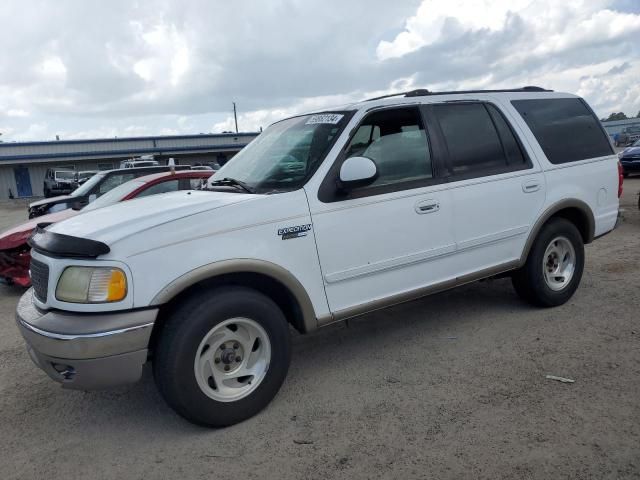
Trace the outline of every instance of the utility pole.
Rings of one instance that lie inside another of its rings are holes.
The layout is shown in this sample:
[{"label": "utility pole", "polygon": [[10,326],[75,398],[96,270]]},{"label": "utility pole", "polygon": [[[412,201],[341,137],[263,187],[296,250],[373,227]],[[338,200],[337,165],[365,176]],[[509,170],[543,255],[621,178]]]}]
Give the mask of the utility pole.
[{"label": "utility pole", "polygon": [[236,133],[238,133],[238,129],[237,114],[236,104],[237,103],[233,102],[233,108],[235,125],[235,129]]},{"label": "utility pole", "polygon": [[236,104],[237,103],[233,102],[233,110],[234,114],[235,126],[236,133],[238,133],[238,124],[237,119]]}]

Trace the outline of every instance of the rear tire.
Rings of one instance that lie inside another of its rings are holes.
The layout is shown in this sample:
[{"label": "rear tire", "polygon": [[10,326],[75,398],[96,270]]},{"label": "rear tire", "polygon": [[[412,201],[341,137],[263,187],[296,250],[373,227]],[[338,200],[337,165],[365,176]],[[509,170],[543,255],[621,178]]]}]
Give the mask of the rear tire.
[{"label": "rear tire", "polygon": [[543,307],[552,307],[564,304],[572,297],[579,285],[584,268],[584,244],[580,233],[574,224],[563,218],[553,218],[543,226],[530,251],[524,266],[512,275],[512,283],[518,295],[526,301],[536,306]]},{"label": "rear tire", "polygon": [[191,296],[172,313],[161,333],[154,356],[153,368],[155,381],[163,398],[181,416],[196,424],[214,427],[224,427],[238,423],[258,413],[275,397],[287,374],[291,356],[290,335],[288,324],[280,308],[269,298],[255,290],[243,287],[219,287],[212,291],[208,290]]}]

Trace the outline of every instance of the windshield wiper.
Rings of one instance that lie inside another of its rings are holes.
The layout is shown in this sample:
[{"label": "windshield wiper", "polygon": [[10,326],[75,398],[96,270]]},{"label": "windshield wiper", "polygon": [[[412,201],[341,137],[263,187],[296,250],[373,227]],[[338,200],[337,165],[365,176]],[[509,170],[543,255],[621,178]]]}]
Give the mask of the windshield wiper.
[{"label": "windshield wiper", "polygon": [[252,187],[241,181],[230,177],[224,177],[226,178],[211,181],[209,185],[235,186],[239,187],[248,193],[254,194],[255,192]]}]

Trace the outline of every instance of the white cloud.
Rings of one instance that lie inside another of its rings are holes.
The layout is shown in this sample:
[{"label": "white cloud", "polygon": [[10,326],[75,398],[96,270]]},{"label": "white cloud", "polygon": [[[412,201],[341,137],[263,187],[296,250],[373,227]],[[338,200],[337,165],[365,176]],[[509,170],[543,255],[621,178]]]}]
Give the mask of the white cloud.
[{"label": "white cloud", "polygon": [[57,56],[53,56],[44,60],[39,68],[44,76],[51,80],[64,80],[66,77],[67,69],[61,58]]},{"label": "white cloud", "polygon": [[[383,60],[401,56],[417,50],[421,47],[435,43],[454,29],[461,33],[466,31],[484,29],[495,31],[502,28],[509,13],[520,11],[529,4],[531,0],[423,0],[415,15],[409,18],[406,22],[405,29],[391,41],[381,41],[377,48],[378,59]],[[453,21],[453,24],[446,25],[448,21]]]},{"label": "white cloud", "polygon": [[[416,88],[413,77],[397,79],[383,89],[366,92],[357,91],[345,94],[303,98],[290,106],[274,109],[265,109],[242,113],[238,117],[238,126],[240,131],[258,131],[281,119],[304,113],[329,109],[338,109],[342,106],[356,102],[400,91],[406,91]],[[211,129],[212,132],[235,131],[235,121],[233,115],[229,115],[222,121],[215,123]]]},{"label": "white cloud", "polygon": [[185,75],[188,71],[190,63],[188,42],[185,35],[181,34],[174,25],[158,24],[148,31],[143,31],[143,27],[135,22],[131,25],[136,29],[146,45],[144,56],[133,65],[133,69],[143,80],[156,87],[168,84],[174,87],[178,86]]},{"label": "white cloud", "polygon": [[238,102],[240,130],[255,130],[288,115],[329,107],[395,91],[417,88],[443,89],[508,87],[533,84],[583,94],[602,117],[614,110],[632,114],[640,110],[637,79],[640,62],[640,16],[633,3],[616,0],[423,0],[348,2],[339,1],[272,0],[258,4],[204,0],[181,2],[174,0],[112,0],[108,2],[54,2],[34,0],[28,10],[20,0],[5,0],[0,11],[0,42],[10,55],[0,56],[0,124],[5,125],[3,140],[53,138],[58,133],[63,138],[235,130],[230,105]]},{"label": "white cloud", "polygon": [[9,109],[7,112],[7,116],[10,117],[25,117],[29,116],[29,112],[26,111],[21,109]]}]

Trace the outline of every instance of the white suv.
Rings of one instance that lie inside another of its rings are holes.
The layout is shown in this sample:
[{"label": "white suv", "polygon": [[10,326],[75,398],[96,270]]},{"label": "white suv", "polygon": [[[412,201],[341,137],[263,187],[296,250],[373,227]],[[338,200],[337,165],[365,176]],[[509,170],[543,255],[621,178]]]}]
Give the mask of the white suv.
[{"label": "white suv", "polygon": [[614,229],[617,223],[621,176],[610,141],[588,105],[577,96],[530,87],[511,90],[433,93],[423,89],[287,119],[274,124],[211,177],[207,190],[171,193],[120,203],[37,230],[31,240],[33,289],[25,294],[17,307],[17,322],[35,363],[66,388],[84,389],[101,388],[139,380],[144,362],[152,360],[155,379],[164,398],[178,413],[197,424],[228,426],[256,414],[275,396],[287,374],[291,354],[289,325],[304,334],[334,322],[494,275],[511,275],[517,294],[536,306],[551,307],[565,303],[578,287],[584,269],[584,245]]}]

